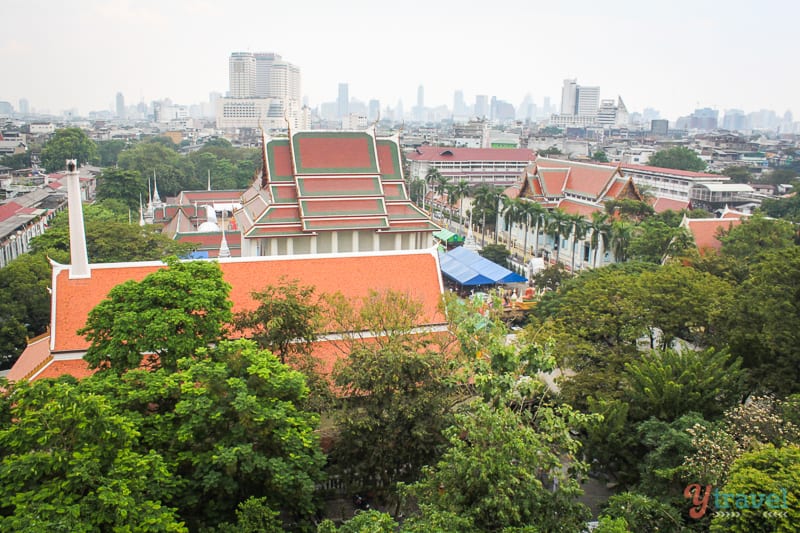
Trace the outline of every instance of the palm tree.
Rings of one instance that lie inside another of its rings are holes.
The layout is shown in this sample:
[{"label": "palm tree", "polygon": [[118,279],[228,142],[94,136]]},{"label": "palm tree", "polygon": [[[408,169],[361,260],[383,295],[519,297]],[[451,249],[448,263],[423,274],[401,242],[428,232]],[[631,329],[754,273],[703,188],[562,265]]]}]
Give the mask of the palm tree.
[{"label": "palm tree", "polygon": [[443,194],[447,191],[448,183],[448,178],[440,174],[437,169],[436,176],[434,182],[434,189],[439,196],[439,201],[441,202],[442,212],[444,209],[444,205]]},{"label": "palm tree", "polygon": [[537,202],[523,199],[518,199],[519,203],[519,211],[518,213],[524,226],[523,251],[522,261],[525,265],[526,260],[528,236],[531,223],[535,220],[537,225],[537,233],[538,231],[538,219],[540,215],[544,210]]},{"label": "palm tree", "polygon": [[571,226],[570,237],[572,243],[571,272],[575,273],[575,255],[577,242],[585,238],[589,228],[589,224],[581,214],[570,215]]},{"label": "palm tree", "polygon": [[590,232],[591,230],[590,244],[594,252],[593,262],[592,267],[596,269],[597,265],[598,250],[602,246],[604,250],[607,246],[611,228],[609,222],[609,215],[601,211],[592,213],[592,219],[590,223]]},{"label": "palm tree", "polygon": [[553,239],[553,244],[555,251],[555,262],[558,263],[561,245],[560,247],[561,236],[568,226],[569,220],[569,215],[560,209],[556,208],[549,213],[546,225],[546,231]]},{"label": "palm tree", "polygon": [[[503,206],[502,210],[503,216],[508,225],[508,240],[507,245],[510,251],[511,249],[512,235],[512,231],[514,219],[518,217],[520,213],[520,200],[516,198],[511,198],[507,196],[502,196],[502,202]],[[499,227],[498,232],[499,234]]]},{"label": "palm tree", "polygon": [[[429,167],[424,178],[425,186],[425,192],[427,192],[428,188],[432,188],[435,183],[437,183],[441,175],[438,169],[434,167]],[[424,200],[423,202],[423,210],[424,208]]]},{"label": "palm tree", "polygon": [[612,254],[614,255],[615,261],[624,262],[628,259],[627,254],[631,239],[633,235],[634,224],[626,220],[617,220],[612,223],[610,235],[610,243]]},{"label": "palm tree", "polygon": [[449,206],[448,227],[452,232],[452,219],[455,205],[458,200],[457,189],[457,185],[453,184],[447,184],[445,188],[447,195],[447,205]]},{"label": "palm tree", "polygon": [[537,202],[530,202],[529,206],[531,219],[535,224],[535,234],[534,255],[538,254],[539,250],[539,236],[540,226],[543,226],[546,220],[547,210],[542,205]]},{"label": "palm tree", "polygon": [[480,214],[482,230],[481,248],[485,241],[485,225],[487,212],[493,213],[497,200],[497,191],[492,187],[486,184],[481,184],[473,189],[471,193],[473,198],[473,214]]},{"label": "palm tree", "polygon": [[459,201],[468,197],[470,192],[470,188],[469,183],[463,179],[453,186],[453,193],[455,196],[455,200],[459,202],[459,219],[462,226],[464,225],[463,210],[463,202]]}]

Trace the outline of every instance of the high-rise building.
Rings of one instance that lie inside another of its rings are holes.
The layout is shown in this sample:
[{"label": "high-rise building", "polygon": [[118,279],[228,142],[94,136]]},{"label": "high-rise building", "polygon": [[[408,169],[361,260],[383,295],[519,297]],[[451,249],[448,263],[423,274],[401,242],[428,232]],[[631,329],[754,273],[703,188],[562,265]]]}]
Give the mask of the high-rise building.
[{"label": "high-rise building", "polygon": [[283,128],[287,119],[297,126],[299,120],[301,93],[300,71],[298,67],[282,59],[280,55],[270,52],[253,53],[245,52],[234,52],[230,58],[230,89],[228,97],[216,106],[217,124],[219,128],[254,128],[260,125],[269,128]]},{"label": "high-rise building", "polygon": [[256,59],[252,53],[244,52],[235,52],[231,54],[229,62],[229,98],[252,98],[256,96],[256,72],[257,68]]},{"label": "high-rise building", "polygon": [[126,112],[125,105],[124,96],[120,91],[116,95],[116,114],[117,118],[121,118],[122,119],[126,118]]},{"label": "high-rise building", "polygon": [[20,98],[19,103],[19,111],[21,115],[29,115],[30,113],[30,107],[29,102],[28,100],[24,98]]},{"label": "high-rise building", "polygon": [[577,79],[565,79],[562,89],[561,108],[561,115],[574,115],[575,113],[577,98]]},{"label": "high-rise building", "polygon": [[596,86],[589,87],[577,85],[575,112],[573,114],[580,116],[596,116],[598,112],[600,88]]},{"label": "high-rise building", "polygon": [[421,84],[418,88],[417,93],[417,107],[422,108],[424,107],[424,88]]},{"label": "high-rise building", "polygon": [[479,118],[489,117],[489,101],[487,95],[476,95],[475,104],[475,115]]},{"label": "high-rise building", "polygon": [[301,96],[300,71],[298,67],[282,59],[280,55],[271,52],[269,53],[255,53],[256,67],[255,92],[254,96],[260,98],[278,98],[284,101],[293,101],[299,106]]},{"label": "high-rise building", "polygon": [[339,83],[338,87],[337,108],[337,118],[343,118],[349,115],[349,87],[347,83]]}]

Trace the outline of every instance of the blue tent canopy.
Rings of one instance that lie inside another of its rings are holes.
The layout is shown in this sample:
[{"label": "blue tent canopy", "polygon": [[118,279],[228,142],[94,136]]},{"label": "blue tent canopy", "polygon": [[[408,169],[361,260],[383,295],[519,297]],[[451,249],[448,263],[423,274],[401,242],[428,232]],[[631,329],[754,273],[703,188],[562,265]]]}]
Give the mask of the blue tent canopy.
[{"label": "blue tent canopy", "polygon": [[462,247],[458,247],[440,256],[440,264],[442,272],[445,276],[460,284],[465,286],[484,285],[500,283],[525,282],[526,278],[482,257],[475,252]]}]

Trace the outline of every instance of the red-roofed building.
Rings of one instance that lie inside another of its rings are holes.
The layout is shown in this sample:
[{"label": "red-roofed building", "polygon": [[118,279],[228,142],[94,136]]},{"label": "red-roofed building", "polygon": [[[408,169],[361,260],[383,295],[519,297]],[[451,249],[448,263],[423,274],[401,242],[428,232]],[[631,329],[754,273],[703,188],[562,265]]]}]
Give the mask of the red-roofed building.
[{"label": "red-roofed building", "polygon": [[424,179],[430,168],[435,168],[452,183],[457,183],[461,180],[466,180],[471,186],[485,183],[490,185],[505,186],[513,184],[526,167],[536,158],[535,151],[525,148],[466,148],[421,146],[406,154],[409,164],[410,179]]},{"label": "red-roofed building", "polygon": [[[439,308],[442,285],[437,254],[434,249],[423,250],[338,254],[324,254],[288,257],[230,258],[218,260],[225,280],[232,286],[230,295],[234,312],[254,309],[257,304],[250,294],[272,284],[278,284],[281,279],[297,280],[299,284],[313,286],[318,294],[342,293],[348,300],[357,301],[373,290],[392,290],[406,294],[423,304],[420,327],[425,331],[441,329],[446,321]],[[31,342],[9,373],[10,380],[54,377],[67,373],[81,378],[91,372],[82,358],[89,343],[76,332],[84,326],[89,312],[104,299],[113,287],[128,280],[140,280],[165,265],[159,262],[141,262],[90,265],[88,278],[71,278],[71,266],[53,263],[52,294],[53,299],[50,334]],[[321,344],[314,349],[325,356],[323,367],[332,368],[334,353],[327,344]]]},{"label": "red-roofed building", "polygon": [[426,249],[433,245],[432,233],[439,229],[408,197],[403,176],[399,145],[396,138],[379,138],[369,131],[303,131],[291,133],[287,138],[264,139],[262,149],[262,169],[253,184],[241,197],[241,207],[232,214],[241,233],[241,253],[243,257]]},{"label": "red-roofed building", "polygon": [[700,254],[703,255],[710,251],[715,252],[720,251],[722,244],[717,237],[723,231],[729,231],[730,229],[739,225],[745,220],[748,215],[733,211],[725,210],[720,218],[691,219],[685,216],[680,226],[688,230],[692,236]]},{"label": "red-roofed building", "polygon": [[[318,294],[341,292],[348,300],[357,301],[372,290],[401,292],[423,303],[421,331],[441,328],[445,320],[438,307],[442,289],[439,265],[431,234],[439,228],[407,198],[397,139],[380,139],[368,132],[312,132],[293,133],[287,138],[264,141],[262,151],[262,170],[236,204],[228,191],[183,192],[175,204],[161,204],[155,191],[148,207],[148,216],[168,218],[167,233],[195,242],[212,257],[218,255],[223,234],[216,224],[217,202],[226,203],[221,212],[233,211],[234,219],[226,219],[225,248],[242,249],[242,257],[221,256],[219,262],[224,278],[230,285],[234,313],[256,307],[251,293],[286,279],[314,288]],[[76,332],[83,327],[89,312],[117,285],[129,280],[140,280],[165,265],[155,262],[90,265],[86,253],[74,248],[70,266],[53,263],[51,328],[47,342],[32,343],[16,363],[12,374],[19,379],[58,375],[61,371],[83,377],[89,371],[81,358],[89,344]],[[70,228],[70,241],[80,242],[84,239],[78,224]],[[80,202],[76,195],[70,197],[70,211],[80,213]],[[200,206],[206,213],[208,220],[198,226]],[[67,179],[74,189],[76,175],[70,174]]]},{"label": "red-roofed building", "polygon": [[[613,200],[631,199],[640,201],[644,199],[632,179],[624,174],[619,166],[615,166],[572,161],[566,161],[539,157],[535,162],[527,167],[515,184],[504,191],[505,195],[511,198],[519,198],[538,203],[547,210],[558,209],[568,214],[590,219],[593,213],[605,211],[605,202]],[[566,227],[560,236],[560,243],[553,242],[553,236],[546,234],[540,224],[539,237],[529,235],[527,241],[535,255],[541,253],[549,259],[554,259],[558,248],[567,252],[557,254],[558,260],[570,266],[573,264],[573,249],[575,253],[575,269],[590,266],[590,258],[595,257],[590,242],[592,234],[587,234],[583,241],[573,242],[570,229]],[[512,236],[518,245],[524,242],[524,227],[518,224],[516,235],[512,230]],[[613,260],[603,251],[599,262]],[[535,241],[540,244],[540,250],[533,250]]]}]

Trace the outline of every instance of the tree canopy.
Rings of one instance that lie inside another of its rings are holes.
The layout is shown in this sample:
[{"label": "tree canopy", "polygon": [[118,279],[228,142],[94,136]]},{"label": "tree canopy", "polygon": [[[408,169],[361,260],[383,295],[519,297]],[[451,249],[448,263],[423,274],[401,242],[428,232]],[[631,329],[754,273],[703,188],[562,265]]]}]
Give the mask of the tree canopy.
[{"label": "tree canopy", "polygon": [[704,171],[707,165],[693,150],[680,146],[661,150],[650,156],[647,164],[657,167],[691,171]]},{"label": "tree canopy", "polygon": [[77,159],[79,165],[84,165],[91,162],[96,162],[98,155],[97,146],[81,128],[66,128],[57,130],[54,134],[45,144],[42,149],[41,160],[47,172],[53,172],[65,168],[66,160],[71,159]]},{"label": "tree canopy", "polygon": [[175,370],[179,359],[193,355],[198,349],[218,340],[232,317],[229,296],[230,287],[222,278],[222,274],[217,263],[198,261],[181,262],[173,257],[166,260],[167,267],[150,274],[140,282],[131,280],[113,288],[107,298],[90,311],[85,327],[78,331],[91,343],[84,357],[91,367],[121,372],[138,367],[144,362],[149,366]]}]

